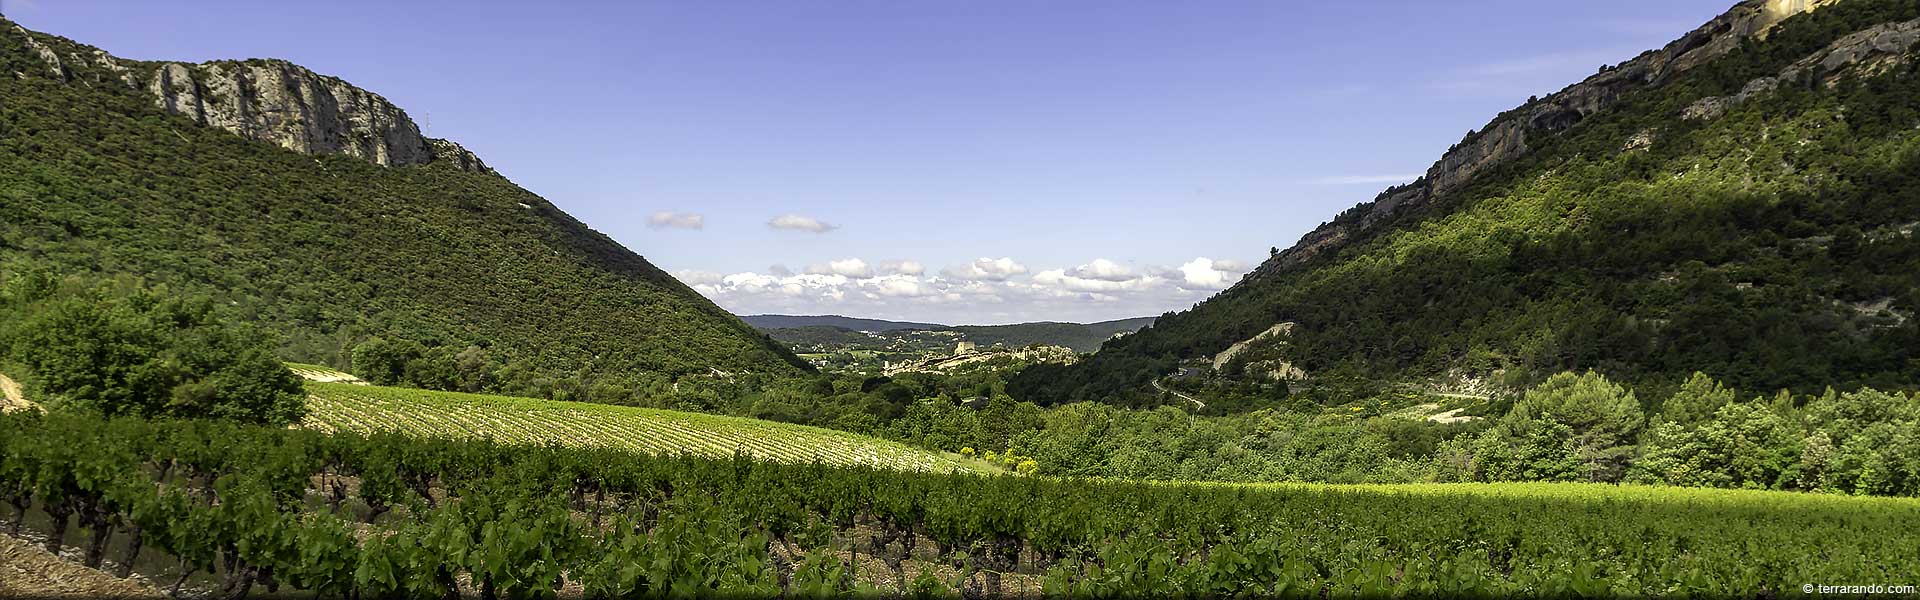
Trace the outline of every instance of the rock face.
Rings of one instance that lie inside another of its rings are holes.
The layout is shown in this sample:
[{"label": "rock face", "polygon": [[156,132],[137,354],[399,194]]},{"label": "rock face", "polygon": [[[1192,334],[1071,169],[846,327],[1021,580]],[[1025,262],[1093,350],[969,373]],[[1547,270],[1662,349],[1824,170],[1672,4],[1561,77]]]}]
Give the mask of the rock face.
[{"label": "rock face", "polygon": [[308,154],[344,154],[384,166],[422,164],[433,161],[432,149],[406,113],[381,97],[331,77],[323,77],[307,69],[283,61],[272,60],[237,63],[217,62],[194,66],[177,63],[162,63],[146,87],[159,107],[201,123]]},{"label": "rock face", "polygon": [[1274,325],[1250,339],[1235,343],[1225,350],[1216,354],[1211,360],[1211,368],[1215,371],[1220,371],[1239,354],[1247,350],[1257,343],[1271,338],[1289,336],[1297,324],[1292,322],[1282,322]]},{"label": "rock face", "polygon": [[445,139],[427,138],[426,140],[434,161],[447,161],[455,167],[465,171],[484,173],[494,173],[480,158],[457,143]]},{"label": "rock face", "polygon": [[1401,210],[1462,189],[1478,174],[1528,152],[1530,136],[1555,134],[1608,107],[1630,92],[1663,84],[1679,73],[1698,67],[1735,49],[1745,39],[1762,36],[1786,18],[1836,4],[1841,0],[1748,0],[1661,49],[1649,51],[1551,95],[1506,112],[1450,149],[1416,183],[1391,189],[1309,233],[1297,245],[1278,253],[1248,275],[1255,278],[1279,272],[1340,246]]},{"label": "rock face", "polygon": [[1821,51],[1793,63],[1776,76],[1759,78],[1749,82],[1736,95],[1709,97],[1697,101],[1683,111],[1683,118],[1702,120],[1717,118],[1730,108],[1756,96],[1773,92],[1782,81],[1796,81],[1803,77],[1810,77],[1824,85],[1832,86],[1848,76],[1867,77],[1879,74],[1913,59],[1911,49],[1920,42],[1920,20],[1882,24],[1847,35]]},{"label": "rock face", "polygon": [[116,58],[100,50],[10,25],[19,40],[45,64],[50,77],[71,83],[91,85],[114,81],[150,96],[157,107],[209,126],[306,154],[342,154],[387,167],[424,164],[444,160],[465,171],[492,173],[478,157],[451,141],[427,139],[406,112],[381,96],[338,79],[283,60],[216,61],[199,64],[130,61]]}]

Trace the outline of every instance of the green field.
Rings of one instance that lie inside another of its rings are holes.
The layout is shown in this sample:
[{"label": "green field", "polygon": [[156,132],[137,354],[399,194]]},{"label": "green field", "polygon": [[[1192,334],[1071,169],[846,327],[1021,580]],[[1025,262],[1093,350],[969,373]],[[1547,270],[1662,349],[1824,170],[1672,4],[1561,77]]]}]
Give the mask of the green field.
[{"label": "green field", "polygon": [[724,457],[739,453],[775,462],[864,465],[903,470],[944,472],[977,470],[962,461],[893,442],[838,431],[743,418],[621,406],[336,383],[308,382],[310,413],[304,425],[326,431],[396,431],[423,436],[490,439],[507,444],[553,444],[624,449],[648,453]]},{"label": "green field", "polygon": [[363,382],[360,378],[349,373],[325,366],[289,362],[285,362],[286,367],[295,374],[309,381],[330,382]]},{"label": "green field", "polygon": [[[391,434],[367,436],[200,420],[105,419],[57,411],[45,416],[0,415],[0,492],[49,514],[78,517],[83,528],[122,537],[140,535],[160,558],[145,576],[156,581],[178,577],[174,564],[206,572],[271,572],[285,586],[327,597],[485,597],[545,597],[572,582],[582,597],[829,597],[914,591],[937,597],[1227,597],[1776,597],[1800,595],[1804,585],[1905,585],[1920,568],[1920,499],[1819,494],[1554,483],[1414,485],[1223,484],[1162,483],[934,473],[732,459],[660,458],[607,448],[507,447],[480,440],[443,440]],[[84,556],[119,560],[126,552],[91,535]],[[74,539],[81,531],[56,525],[50,539]],[[240,568],[215,569],[229,555]],[[251,576],[225,576],[250,587]]]}]

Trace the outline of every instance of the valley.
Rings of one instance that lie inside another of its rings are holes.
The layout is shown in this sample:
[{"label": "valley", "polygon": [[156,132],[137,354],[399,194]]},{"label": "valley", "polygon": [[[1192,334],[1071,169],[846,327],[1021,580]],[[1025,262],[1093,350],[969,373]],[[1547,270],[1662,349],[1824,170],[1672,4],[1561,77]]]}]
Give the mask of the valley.
[{"label": "valley", "polygon": [[969,362],[984,362],[998,358],[1005,364],[1027,364],[1033,362],[1072,363],[1077,354],[1094,352],[1107,340],[1129,334],[1151,324],[1154,318],[1129,319],[1087,324],[1047,322],[984,326],[954,326],[829,316],[760,315],[744,317],[745,321],[787,346],[816,367],[835,372],[867,372],[888,375],[912,371],[939,371],[943,361],[948,369],[958,365],[947,359],[980,353]]},{"label": "valley", "polygon": [[[805,120],[821,146],[790,153],[775,108],[806,99],[748,85],[754,105],[687,95],[728,114],[706,124],[719,145],[678,147],[623,119],[679,114],[625,106],[598,111],[579,152],[472,152],[377,93],[285,60],[141,61],[0,19],[0,595],[241,598],[1042,597],[1781,597],[1812,583],[1908,582],[1920,559],[1920,201],[1920,4],[1910,0],[1745,0],[1671,41],[1494,116],[1413,177],[1328,175],[1314,187],[1408,180],[1332,217],[1257,265],[1222,258],[1099,258],[1071,268],[995,256],[1019,234],[1067,247],[1143,202],[1076,189],[981,223],[918,213],[985,183],[966,169],[1066,172],[1127,153],[1062,160],[989,124],[940,120],[982,111],[1010,119],[1051,105],[913,104],[915,88],[966,64],[850,72],[905,88],[855,99],[873,118]],[[661,103],[701,80],[665,67],[701,53],[650,55],[583,33],[569,62],[515,74],[513,101],[528,143],[580,107],[549,102],[557,77],[645,88]],[[681,166],[705,179],[799,189],[833,178],[837,212],[794,212],[757,194],[685,188],[678,172],[632,175],[609,194],[595,179]],[[903,156],[936,156],[985,139],[994,160],[941,162],[968,182],[882,167]],[[1172,246],[1240,243],[1198,209],[1181,213],[1206,240],[1148,216]],[[834,75],[775,61],[838,48],[801,45],[735,62],[797,77]],[[612,52],[660,81],[567,70]],[[942,234],[956,263],[928,268],[900,250]],[[1249,193],[1158,181],[1161,204]],[[507,178],[514,168],[543,173],[575,215]],[[1245,140],[1196,140],[1157,130],[1171,148],[1261,148]],[[1077,101],[1057,136],[1112,118]],[[855,144],[860,125],[933,138]],[[883,99],[913,105],[911,127],[887,120]],[[698,171],[717,152],[753,167]],[[1536,67],[1525,60],[1475,70],[1488,77]],[[972,49],[996,77],[1015,77],[984,49]],[[1409,87],[1395,110],[1434,100]],[[635,212],[662,197],[688,205]]]}]

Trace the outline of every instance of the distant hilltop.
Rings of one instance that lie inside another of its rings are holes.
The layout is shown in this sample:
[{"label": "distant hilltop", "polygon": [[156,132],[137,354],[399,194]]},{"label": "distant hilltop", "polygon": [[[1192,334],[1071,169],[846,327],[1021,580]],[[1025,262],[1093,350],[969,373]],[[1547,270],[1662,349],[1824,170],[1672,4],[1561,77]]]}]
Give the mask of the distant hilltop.
[{"label": "distant hilltop", "polygon": [[[775,339],[789,344],[831,342],[823,337],[823,328],[852,332],[938,331],[956,334],[964,341],[983,347],[998,345],[1009,347],[1022,347],[1036,344],[1062,346],[1081,353],[1097,351],[1108,339],[1137,331],[1153,323],[1157,317],[1143,317],[1084,324],[1056,322],[1038,322],[1003,325],[950,325],[857,318],[834,315],[810,316],[775,315],[753,315],[742,317],[747,324],[766,332]],[[850,338],[842,343],[851,343],[860,340]]]},{"label": "distant hilltop", "polygon": [[835,315],[780,315],[765,314],[740,317],[748,324],[759,329],[776,329],[806,327],[834,327],[857,331],[935,330],[945,329],[949,326],[940,324],[894,321],[858,318]]}]

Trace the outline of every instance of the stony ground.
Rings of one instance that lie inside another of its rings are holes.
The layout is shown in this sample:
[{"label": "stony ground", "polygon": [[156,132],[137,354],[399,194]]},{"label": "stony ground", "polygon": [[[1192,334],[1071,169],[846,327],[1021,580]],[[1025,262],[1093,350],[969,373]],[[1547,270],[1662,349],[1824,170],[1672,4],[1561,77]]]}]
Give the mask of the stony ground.
[{"label": "stony ground", "polygon": [[24,409],[35,408],[37,405],[25,399],[22,393],[21,386],[15,381],[0,373],[0,412],[10,412]]},{"label": "stony ground", "polygon": [[10,536],[0,535],[0,598],[100,598],[123,599],[165,598],[160,590],[136,581],[116,578],[109,574],[68,561],[47,552],[39,546]]}]

